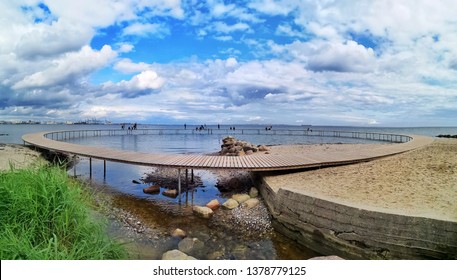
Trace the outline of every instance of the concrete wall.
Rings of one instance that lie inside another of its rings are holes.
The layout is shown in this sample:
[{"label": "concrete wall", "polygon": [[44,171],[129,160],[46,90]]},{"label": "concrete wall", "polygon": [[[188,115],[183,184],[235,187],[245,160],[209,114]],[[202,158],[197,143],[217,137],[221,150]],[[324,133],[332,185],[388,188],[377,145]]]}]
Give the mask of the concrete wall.
[{"label": "concrete wall", "polygon": [[263,178],[260,191],[274,219],[273,224],[275,229],[309,248],[325,255],[338,255],[344,258],[355,259],[457,259],[457,223],[426,218],[397,215],[365,210],[347,206],[282,189],[275,193],[268,185]]}]

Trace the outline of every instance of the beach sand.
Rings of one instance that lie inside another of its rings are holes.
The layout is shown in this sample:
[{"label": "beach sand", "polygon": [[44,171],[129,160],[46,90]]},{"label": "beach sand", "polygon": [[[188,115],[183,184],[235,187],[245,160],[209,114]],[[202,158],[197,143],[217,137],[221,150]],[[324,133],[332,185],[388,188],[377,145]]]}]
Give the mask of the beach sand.
[{"label": "beach sand", "polygon": [[[267,176],[266,181],[276,191],[281,188],[359,208],[390,213],[424,217],[453,221],[457,221],[457,139],[438,139],[431,144],[409,152],[363,163],[292,173],[283,175]],[[324,151],[330,149],[368,149],[376,147],[376,145],[353,145],[349,144],[339,145],[329,145],[325,145],[272,147],[271,154],[282,153],[305,153],[310,149],[320,149]]]},{"label": "beach sand", "polygon": [[27,147],[21,145],[13,144],[0,144],[0,171],[9,170],[11,164],[16,168],[23,168],[28,166],[38,161],[44,161],[40,153]]}]

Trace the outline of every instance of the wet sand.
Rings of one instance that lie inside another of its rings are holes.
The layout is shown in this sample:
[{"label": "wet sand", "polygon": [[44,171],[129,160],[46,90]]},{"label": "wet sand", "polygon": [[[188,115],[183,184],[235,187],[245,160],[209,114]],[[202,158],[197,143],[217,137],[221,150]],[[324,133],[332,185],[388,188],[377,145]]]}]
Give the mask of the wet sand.
[{"label": "wet sand", "polygon": [[[363,163],[281,175],[267,176],[266,180],[273,189],[285,188],[297,192],[351,206],[375,211],[453,221],[457,221],[457,139],[437,139],[431,144],[409,152]],[[305,153],[311,149],[319,149],[323,151],[331,149],[368,149],[376,147],[376,144],[360,144],[297,146],[282,146],[272,147],[271,154],[282,153]]]}]

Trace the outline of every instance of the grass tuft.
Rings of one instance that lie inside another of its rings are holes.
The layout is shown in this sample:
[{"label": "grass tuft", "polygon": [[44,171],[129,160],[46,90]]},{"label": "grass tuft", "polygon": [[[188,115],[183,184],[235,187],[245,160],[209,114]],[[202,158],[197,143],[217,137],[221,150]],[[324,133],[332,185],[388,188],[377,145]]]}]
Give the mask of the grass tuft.
[{"label": "grass tuft", "polygon": [[108,238],[105,230],[103,221],[93,219],[91,215],[90,198],[79,182],[69,179],[65,171],[57,167],[44,165],[17,170],[11,167],[10,171],[0,173],[0,259],[25,259],[44,260],[67,259],[73,260],[88,259],[126,259],[126,254],[121,245]]}]

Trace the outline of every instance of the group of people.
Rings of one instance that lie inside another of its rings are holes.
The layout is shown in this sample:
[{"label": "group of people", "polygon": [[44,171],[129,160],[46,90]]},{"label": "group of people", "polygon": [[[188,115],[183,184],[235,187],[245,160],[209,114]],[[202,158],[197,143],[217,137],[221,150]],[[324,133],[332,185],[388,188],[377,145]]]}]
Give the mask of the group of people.
[{"label": "group of people", "polygon": [[[137,123],[135,123],[131,126],[128,126],[128,131],[135,130],[137,130]],[[125,128],[125,124],[122,124],[121,127],[122,130],[126,129]]]},{"label": "group of people", "polygon": [[[206,124],[198,126],[194,129],[198,131],[204,130],[207,130],[208,128]],[[184,129],[187,129],[187,125],[185,123],[184,125]],[[219,125],[218,123],[217,128],[220,129],[220,124]]]}]

